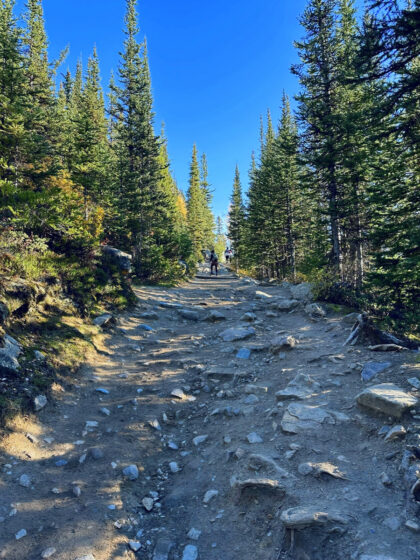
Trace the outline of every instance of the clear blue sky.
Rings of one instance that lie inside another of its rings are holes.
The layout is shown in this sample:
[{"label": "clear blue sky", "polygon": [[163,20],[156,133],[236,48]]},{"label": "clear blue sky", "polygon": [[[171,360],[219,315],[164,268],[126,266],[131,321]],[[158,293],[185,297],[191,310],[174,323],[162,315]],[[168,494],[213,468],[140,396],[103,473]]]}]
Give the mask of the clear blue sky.
[{"label": "clear blue sky", "polygon": [[[192,146],[196,142],[199,151],[208,154],[209,178],[214,190],[214,211],[217,216],[226,214],[233,181],[235,165],[239,165],[243,187],[247,188],[251,152],[258,149],[259,118],[269,107],[276,121],[279,115],[279,107],[283,89],[291,96],[297,92],[297,81],[289,72],[290,65],[298,60],[292,41],[301,38],[303,32],[297,20],[307,0],[138,0],[140,37],[147,36],[151,69],[157,131],[161,121],[165,121],[172,167],[179,186],[186,191]],[[65,45],[70,45],[70,53],[60,70],[64,73],[68,66],[73,72],[79,56],[86,63],[95,43],[100,57],[103,86],[107,88],[111,69],[117,70],[123,38],[122,30],[126,0],[44,0],[43,4],[50,47],[50,57],[54,59]],[[25,0],[17,0],[19,14]]]}]

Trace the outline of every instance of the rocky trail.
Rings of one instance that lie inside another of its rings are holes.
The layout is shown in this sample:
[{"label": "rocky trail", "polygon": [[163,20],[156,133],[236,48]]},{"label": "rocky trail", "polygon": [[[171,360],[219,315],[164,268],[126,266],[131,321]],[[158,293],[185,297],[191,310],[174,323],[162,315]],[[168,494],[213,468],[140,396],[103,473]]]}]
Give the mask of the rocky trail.
[{"label": "rocky trail", "polygon": [[137,288],[137,308],[119,317],[109,332],[106,352],[98,353],[95,363],[85,363],[73,385],[55,386],[54,397],[35,416],[17,419],[2,441],[0,453],[0,558],[10,560],[123,560],[418,560],[420,556],[420,415],[418,354],[411,352],[375,352],[363,346],[343,346],[355,320],[307,303],[305,287],[260,286],[248,279],[228,277],[225,270],[219,278],[199,277],[176,289],[149,287]]}]

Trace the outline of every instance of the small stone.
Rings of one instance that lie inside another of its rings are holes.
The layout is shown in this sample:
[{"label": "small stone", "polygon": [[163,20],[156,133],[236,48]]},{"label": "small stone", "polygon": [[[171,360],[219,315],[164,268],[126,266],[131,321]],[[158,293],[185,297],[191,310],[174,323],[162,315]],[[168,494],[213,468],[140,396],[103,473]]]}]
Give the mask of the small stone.
[{"label": "small stone", "polygon": [[86,429],[88,429],[95,428],[99,426],[99,423],[96,421],[91,421],[87,420],[85,424]]},{"label": "small stone", "polygon": [[154,503],[153,499],[149,497],[145,497],[142,501],[143,507],[149,512],[153,509]]},{"label": "small stone", "polygon": [[229,435],[225,435],[223,438],[223,442],[228,445],[229,444],[230,444],[232,440],[230,436]]},{"label": "small stone", "polygon": [[416,533],[420,532],[420,524],[413,520],[407,520],[405,523],[405,527],[406,527],[410,530]]},{"label": "small stone", "polygon": [[89,553],[89,554],[76,558],[75,560],[95,560],[95,558],[93,554]]},{"label": "small stone", "polygon": [[41,352],[37,350],[34,351],[34,356],[36,360],[41,361],[45,361],[46,359],[46,355]]},{"label": "small stone", "polygon": [[19,481],[19,485],[23,487],[28,488],[31,486],[31,480],[29,476],[25,474],[24,474],[20,476]]},{"label": "small stone", "polygon": [[96,326],[100,327],[104,327],[109,325],[115,321],[112,315],[110,314],[104,314],[102,315],[97,317],[93,320],[93,324]]},{"label": "small stone", "polygon": [[216,490],[208,490],[205,494],[203,499],[203,503],[206,504],[207,504],[215,497],[220,493]]},{"label": "small stone", "polygon": [[57,495],[61,493],[61,490],[59,488],[54,487],[51,491],[52,493]]},{"label": "small stone", "polygon": [[132,551],[137,552],[141,547],[141,543],[137,541],[129,541],[129,546]]},{"label": "small stone", "polygon": [[56,549],[52,547],[49,547],[42,552],[41,557],[43,559],[47,559],[54,555],[56,553]]},{"label": "small stone", "polygon": [[392,482],[388,475],[384,472],[382,472],[379,478],[383,485],[388,487],[392,485]]},{"label": "small stone", "polygon": [[420,389],[420,381],[418,378],[415,377],[407,379],[407,382],[413,387],[417,389]]},{"label": "small stone", "polygon": [[16,540],[19,540],[27,535],[27,531],[24,529],[22,529],[16,533],[15,536]]},{"label": "small stone", "polygon": [[105,395],[108,395],[110,393],[109,390],[108,390],[104,388],[96,388],[95,391]]},{"label": "small stone", "polygon": [[178,445],[174,442],[173,441],[169,441],[168,444],[168,448],[173,450],[177,450],[179,449]]},{"label": "small stone", "polygon": [[184,549],[183,551],[182,560],[197,560],[198,556],[198,548],[192,545],[187,545]]},{"label": "small stone", "polygon": [[256,333],[255,329],[251,327],[245,328],[242,327],[238,328],[232,327],[223,331],[219,336],[226,342],[232,342],[238,340],[242,340],[254,336]]},{"label": "small stone", "polygon": [[305,476],[313,472],[313,468],[310,463],[303,463],[298,466],[298,472],[301,474]]},{"label": "small stone", "polygon": [[323,525],[330,521],[341,523],[347,523],[348,519],[340,514],[332,511],[321,511],[314,506],[301,506],[297,507],[291,508],[283,511],[280,518],[287,529],[301,529],[316,525]]},{"label": "small stone", "polygon": [[293,336],[280,336],[273,339],[270,347],[271,353],[278,354],[281,350],[292,349],[296,346],[297,342]]},{"label": "small stone", "polygon": [[197,541],[201,535],[202,532],[200,530],[193,528],[192,527],[189,531],[187,536],[192,540],[193,540]]},{"label": "small stone", "polygon": [[130,479],[131,480],[135,480],[138,478],[139,474],[138,467],[135,465],[129,465],[123,469],[123,475]]},{"label": "small stone", "polygon": [[93,459],[98,460],[103,458],[104,456],[104,452],[99,448],[92,448],[90,451],[90,453]]},{"label": "small stone", "polygon": [[170,462],[169,465],[169,467],[172,473],[177,473],[181,470],[176,462]]},{"label": "small stone", "polygon": [[387,433],[385,437],[385,441],[391,441],[405,437],[405,436],[407,432],[403,425],[397,425],[390,429]]},{"label": "small stone", "polygon": [[253,322],[257,320],[257,318],[256,314],[251,312],[248,312],[241,316],[240,321],[251,322]]},{"label": "small stone", "polygon": [[401,526],[401,521],[396,517],[391,517],[384,520],[384,525],[391,529],[393,531],[394,531],[398,530]]},{"label": "small stone", "polygon": [[175,389],[171,392],[171,396],[173,396],[181,400],[186,401],[192,402],[196,400],[196,397],[189,395],[185,394],[183,390],[178,388],[176,389]]},{"label": "small stone", "polygon": [[244,401],[244,404],[248,404],[252,405],[258,403],[259,401],[258,397],[255,395],[251,394],[247,396]]},{"label": "small stone", "polygon": [[240,348],[236,355],[236,358],[241,359],[249,359],[251,355],[251,350],[247,348]]},{"label": "small stone", "polygon": [[136,327],[137,329],[138,330],[148,332],[152,332],[153,330],[154,329],[150,326],[146,324],[140,324]]},{"label": "small stone", "polygon": [[158,431],[161,431],[161,427],[159,421],[156,419],[149,421],[149,425],[154,429]]},{"label": "small stone", "polygon": [[99,409],[101,410],[99,411],[106,416],[110,416],[111,413],[110,410],[104,407],[104,408]]},{"label": "small stone", "polygon": [[81,493],[81,488],[79,486],[75,485],[74,487],[73,485],[72,491],[75,497],[80,497]]},{"label": "small stone", "polygon": [[201,435],[193,438],[193,440],[192,440],[194,445],[197,446],[204,442],[208,439],[208,435]]},{"label": "small stone", "polygon": [[56,461],[55,464],[57,467],[61,467],[67,465],[68,461],[64,459],[60,459]]},{"label": "small stone", "polygon": [[247,435],[247,439],[250,444],[261,443],[263,443],[263,439],[255,432],[253,432]]},{"label": "small stone", "polygon": [[45,407],[47,403],[48,402],[46,397],[43,395],[39,395],[34,398],[34,403],[35,411],[39,411]]}]

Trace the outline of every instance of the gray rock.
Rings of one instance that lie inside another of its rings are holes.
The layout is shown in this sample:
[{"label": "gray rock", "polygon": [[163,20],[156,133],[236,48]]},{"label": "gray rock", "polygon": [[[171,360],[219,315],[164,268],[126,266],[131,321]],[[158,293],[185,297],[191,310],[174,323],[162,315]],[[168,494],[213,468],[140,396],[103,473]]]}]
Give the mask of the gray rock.
[{"label": "gray rock", "polygon": [[182,308],[182,305],[178,303],[173,302],[159,301],[157,303],[160,307],[170,309],[177,309]]},{"label": "gray rock", "polygon": [[143,319],[150,320],[157,320],[159,319],[159,315],[156,312],[152,311],[147,311],[149,312],[145,312],[141,313],[139,317]]},{"label": "gray rock", "polygon": [[17,357],[21,354],[21,347],[19,343],[13,338],[7,334],[0,338],[0,345],[3,341],[3,347],[0,347],[0,372],[3,367],[6,371],[10,371],[14,372],[17,371],[20,367]]},{"label": "gray rock", "polygon": [[154,419],[152,420],[147,423],[151,426],[150,427],[158,431],[162,431],[160,430],[162,429],[158,420],[156,419]]},{"label": "gray rock", "polygon": [[255,313],[250,312],[246,312],[245,314],[241,316],[240,321],[251,322],[253,322],[257,320],[257,317]]},{"label": "gray rock", "polygon": [[106,416],[110,416],[111,413],[110,410],[104,407],[100,409],[100,412]]},{"label": "gray rock", "polygon": [[393,531],[394,531],[398,530],[401,526],[401,522],[397,517],[393,516],[393,517],[386,518],[383,523],[384,525]]},{"label": "gray rock", "polygon": [[278,480],[265,478],[253,478],[242,480],[238,480],[234,475],[231,479],[231,487],[240,491],[241,492],[248,488],[273,492],[277,493],[278,492],[285,493],[285,490],[283,486],[281,486]]},{"label": "gray rock", "polygon": [[89,553],[89,554],[76,558],[75,560],[95,560],[95,558],[93,554]]},{"label": "gray rock", "polygon": [[129,541],[129,546],[132,551],[137,552],[141,547],[141,543],[137,541]]},{"label": "gray rock", "polygon": [[106,395],[107,395],[111,392],[109,390],[105,388],[99,387],[100,388],[96,388],[95,391],[96,392]]},{"label": "gray rock", "polygon": [[413,387],[417,389],[420,389],[420,379],[416,378],[418,377],[415,377],[407,379],[407,382]]},{"label": "gray rock", "polygon": [[18,540],[19,540],[27,535],[27,531],[24,529],[20,529],[15,535],[15,539]]},{"label": "gray rock", "polygon": [[117,267],[122,271],[129,273],[131,272],[131,265],[132,255],[129,254],[108,245],[103,245],[102,248],[102,252],[105,257],[110,260],[114,262]]},{"label": "gray rock", "polygon": [[278,299],[271,303],[272,308],[282,312],[288,312],[294,309],[298,306],[299,306],[299,301],[296,299],[292,299],[280,298],[282,299]]},{"label": "gray rock", "polygon": [[177,474],[180,470],[180,469],[177,463],[173,461],[174,462],[170,462],[169,465],[170,471],[175,474],[176,472]]},{"label": "gray rock", "polygon": [[41,352],[37,350],[34,351],[34,356],[36,360],[41,361],[45,361],[46,359],[46,355]]},{"label": "gray rock", "polygon": [[329,522],[340,523],[347,523],[349,518],[336,512],[324,510],[312,505],[310,506],[302,506],[290,508],[282,512],[280,519],[288,529],[303,529],[311,526],[320,525],[324,525]]},{"label": "gray rock", "polygon": [[76,498],[81,496],[81,488],[78,486],[76,485],[72,487],[72,492]]},{"label": "gray rock", "polygon": [[288,472],[279,466],[272,458],[259,454],[252,454],[249,456],[248,467],[252,470],[258,471],[262,469],[271,472],[275,473],[278,477],[283,478],[290,478],[291,476]]},{"label": "gray rock", "polygon": [[247,435],[247,439],[250,444],[261,443],[263,442],[263,440],[256,432],[252,432]]},{"label": "gray rock", "polygon": [[262,300],[264,300],[271,299],[273,296],[262,291],[257,290],[255,293],[255,299]]},{"label": "gray rock", "polygon": [[154,504],[154,503],[153,499],[149,497],[145,497],[142,501],[143,506],[148,512],[152,511]]},{"label": "gray rock", "polygon": [[251,404],[249,405],[255,404],[259,402],[259,400],[257,396],[253,394],[249,394],[244,400],[244,404]]},{"label": "gray rock", "polygon": [[135,480],[137,479],[139,475],[139,471],[137,466],[135,465],[129,465],[123,469],[123,475],[130,479],[131,480]]},{"label": "gray rock", "polygon": [[325,317],[326,316],[326,312],[325,310],[320,304],[316,303],[310,303],[312,304],[307,304],[305,307],[305,311],[310,317],[321,318]]},{"label": "gray rock", "polygon": [[388,487],[392,485],[392,482],[388,475],[384,472],[382,472],[379,478],[380,478],[380,480],[383,485]]},{"label": "gray rock", "polygon": [[182,560],[197,560],[198,556],[198,550],[196,546],[192,545],[187,545],[184,549],[183,551]]},{"label": "gray rock", "polygon": [[194,445],[197,446],[204,442],[208,439],[208,435],[201,435],[193,438],[193,440],[192,440]]},{"label": "gray rock", "polygon": [[56,549],[53,547],[49,547],[43,551],[41,555],[42,560],[43,559],[47,559],[51,557],[56,553]]},{"label": "gray rock", "polygon": [[391,441],[405,437],[405,436],[407,432],[403,425],[397,425],[390,429],[387,433],[385,437],[385,441]]},{"label": "gray rock", "polygon": [[307,475],[312,473],[313,471],[313,469],[310,463],[306,462],[308,463],[301,463],[298,467],[298,472],[304,476],[308,476]]},{"label": "gray rock", "polygon": [[10,313],[8,308],[6,304],[4,302],[0,302],[0,324],[4,324],[8,317]]},{"label": "gray rock", "polygon": [[394,557],[386,556],[381,554],[377,555],[376,554],[372,555],[368,554],[362,554],[359,558],[359,560],[396,560],[396,558]]},{"label": "gray rock", "polygon": [[291,349],[295,347],[297,343],[296,339],[292,336],[278,336],[273,339],[271,343],[270,350],[272,353],[277,354],[283,350],[287,350]]},{"label": "gray rock", "polygon": [[196,397],[189,395],[185,394],[183,390],[179,388],[176,388],[171,392],[171,396],[173,396],[183,401],[188,401],[192,402],[196,400]]},{"label": "gray rock", "polygon": [[367,388],[357,396],[357,403],[375,412],[381,413],[398,418],[402,416],[404,412],[417,405],[418,399],[391,383],[384,383]]},{"label": "gray rock", "polygon": [[34,399],[34,403],[35,411],[39,411],[45,407],[47,403],[48,402],[46,397],[43,395],[37,395]]},{"label": "gray rock", "polygon": [[305,405],[298,403],[291,403],[288,407],[284,414],[281,422],[281,426],[284,432],[289,433],[298,433],[302,431],[313,430],[317,430],[324,424],[335,424],[335,418],[330,413],[316,405]]},{"label": "gray rock", "polygon": [[405,527],[412,531],[412,532],[419,533],[420,531],[420,527],[419,523],[414,520],[407,520],[405,523]]},{"label": "gray rock", "polygon": [[251,327],[246,328],[240,327],[236,328],[232,327],[225,330],[218,335],[226,342],[229,342],[246,339],[255,335],[255,329]]},{"label": "gray rock", "polygon": [[216,310],[212,310],[209,314],[205,319],[207,321],[212,322],[216,322],[226,320],[226,316],[224,315],[220,312]]},{"label": "gray rock", "polygon": [[95,447],[96,448],[91,448],[90,453],[93,459],[98,460],[103,458],[104,457],[104,453],[102,450],[102,449]]},{"label": "gray rock", "polygon": [[22,474],[19,479],[19,485],[26,488],[30,488],[31,484],[31,480],[29,476],[25,474]]},{"label": "gray rock", "polygon": [[320,389],[320,385],[315,381],[308,375],[303,373],[299,373],[286,387],[285,389],[280,391],[276,392],[276,397],[278,401],[282,400],[291,399],[306,399],[311,397],[315,395]]},{"label": "gray rock", "polygon": [[199,313],[197,311],[186,309],[179,309],[178,311],[179,315],[185,319],[193,321],[199,321],[200,317]]},{"label": "gray rock", "polygon": [[291,285],[290,290],[294,298],[300,301],[306,301],[308,302],[313,300],[314,298],[312,290],[313,289],[313,285],[309,283],[305,282],[297,285]]},{"label": "gray rock", "polygon": [[114,317],[110,314],[103,314],[103,315],[96,317],[93,321],[94,326],[105,327],[111,325],[111,324],[115,323],[115,321]]},{"label": "gray rock", "polygon": [[206,504],[208,504],[212,499],[216,497],[219,493],[217,490],[208,490],[205,494],[203,499],[203,503]]},{"label": "gray rock", "polygon": [[202,532],[200,530],[193,528],[191,528],[188,533],[187,536],[192,540],[193,540],[197,541],[201,535]]},{"label": "gray rock", "polygon": [[319,463],[311,462],[299,464],[298,470],[301,474],[306,475],[311,474],[315,476],[319,476],[325,474],[337,479],[345,479],[345,474],[340,471],[338,467],[329,462],[317,462]]},{"label": "gray rock", "polygon": [[391,366],[391,362],[375,362],[367,362],[364,366],[362,370],[361,375],[363,381],[368,381],[370,380],[379,373],[383,371]]},{"label": "gray rock", "polygon": [[244,347],[239,349],[236,355],[236,358],[241,359],[249,359],[251,355],[251,350],[248,348],[247,348]]},{"label": "gray rock", "polygon": [[247,384],[244,388],[245,393],[248,394],[255,394],[253,393],[265,394],[269,391],[267,386],[260,386],[252,384]]}]

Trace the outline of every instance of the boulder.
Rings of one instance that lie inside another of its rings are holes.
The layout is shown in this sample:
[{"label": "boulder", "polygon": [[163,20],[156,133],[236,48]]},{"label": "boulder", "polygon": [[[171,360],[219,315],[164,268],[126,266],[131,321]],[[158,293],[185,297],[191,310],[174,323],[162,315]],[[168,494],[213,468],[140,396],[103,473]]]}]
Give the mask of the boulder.
[{"label": "boulder", "polygon": [[219,335],[225,342],[229,342],[246,339],[255,335],[255,329],[251,327],[244,328],[242,327],[232,327],[222,331]]},{"label": "boulder", "polygon": [[131,272],[131,267],[132,255],[131,255],[111,246],[106,245],[102,247],[102,254],[108,259],[114,263],[122,272],[129,273]]},{"label": "boulder", "polygon": [[4,302],[0,302],[0,325],[4,324],[6,321],[9,315],[9,310],[7,306]]},{"label": "boulder", "polygon": [[280,298],[282,299],[278,299],[271,304],[271,307],[279,311],[285,312],[290,311],[294,309],[298,306],[299,306],[299,301],[296,299],[292,299]]},{"label": "boulder", "polygon": [[292,294],[294,299],[301,301],[311,302],[314,298],[312,290],[314,286],[310,283],[305,282],[300,284],[290,286],[290,290]]},{"label": "boulder", "polygon": [[241,316],[240,320],[242,321],[249,322],[253,322],[257,320],[257,317],[255,313],[250,312],[246,312],[245,314]]},{"label": "boulder", "polygon": [[106,327],[115,324],[115,318],[110,314],[104,314],[102,315],[97,317],[93,320],[93,324],[96,326],[101,327]]},{"label": "boulder", "polygon": [[308,375],[303,373],[299,373],[286,387],[286,388],[276,393],[276,397],[278,401],[282,400],[293,399],[305,399],[309,398],[313,395],[320,390],[320,385],[315,381]]},{"label": "boulder", "polygon": [[317,318],[323,318],[327,315],[325,310],[320,304],[316,303],[310,303],[305,306],[305,311],[310,317]]},{"label": "boulder", "polygon": [[377,362],[371,361],[373,362],[367,362],[364,366],[362,370],[361,375],[363,381],[368,381],[378,374],[391,366],[391,362]]},{"label": "boulder", "polygon": [[324,424],[335,424],[336,420],[333,415],[329,412],[316,405],[305,405],[298,403],[291,403],[288,407],[284,414],[281,422],[281,426],[284,432],[289,433],[298,433],[302,431],[313,430],[317,430]]},{"label": "boulder", "polygon": [[373,411],[397,418],[399,418],[407,411],[417,405],[418,399],[392,383],[384,383],[367,388],[358,395],[356,399],[359,404]]},{"label": "boulder", "polygon": [[18,362],[17,358],[21,353],[21,347],[19,343],[13,338],[6,334],[2,337],[0,337],[0,344],[4,345],[0,349],[0,371],[13,372],[17,371],[20,366]]},{"label": "boulder", "polygon": [[287,336],[281,335],[283,336],[278,336],[273,339],[271,343],[270,350],[273,354],[277,354],[281,351],[287,349],[287,350],[291,349],[295,347],[297,343],[296,339],[292,336]]}]

